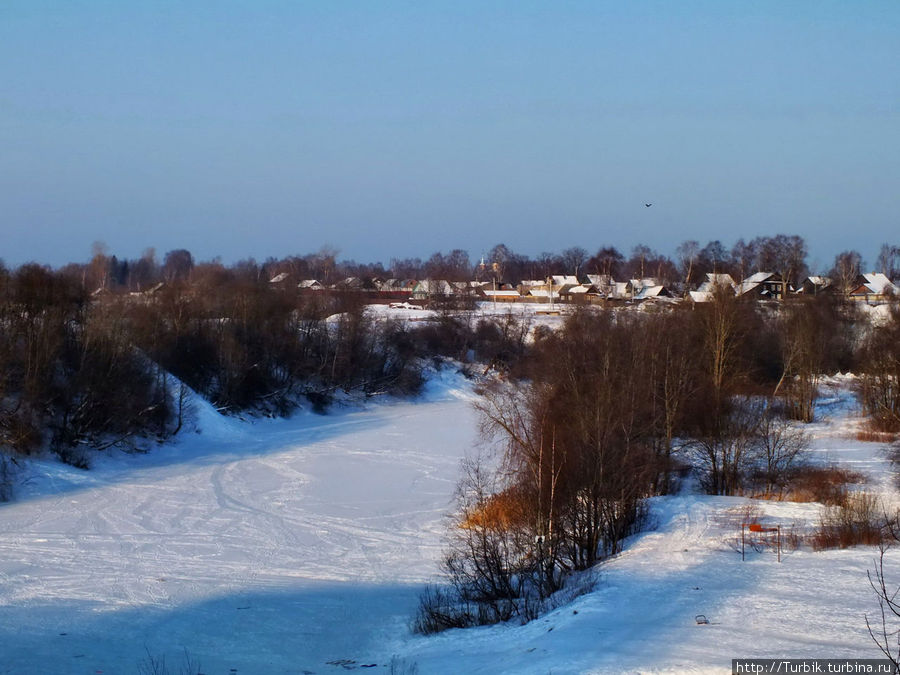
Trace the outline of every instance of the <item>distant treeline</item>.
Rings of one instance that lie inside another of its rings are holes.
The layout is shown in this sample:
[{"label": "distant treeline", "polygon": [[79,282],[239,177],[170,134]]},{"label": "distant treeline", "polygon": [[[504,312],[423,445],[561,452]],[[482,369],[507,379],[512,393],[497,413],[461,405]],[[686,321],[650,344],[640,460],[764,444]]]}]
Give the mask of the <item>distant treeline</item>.
[{"label": "distant treeline", "polygon": [[[556,253],[546,252],[534,257],[518,253],[501,243],[488,250],[481,259],[473,261],[465,250],[455,249],[448,253],[436,252],[427,258],[391,259],[387,268],[381,263],[337,259],[338,251],[326,247],[315,253],[267,259],[261,262],[251,259],[242,260],[227,268],[243,277],[259,281],[273,279],[282,273],[294,281],[314,279],[328,285],[352,276],[361,279],[438,279],[453,281],[494,278],[515,284],[523,280],[544,279],[551,275],[604,275],[620,280],[653,277],[670,287],[686,290],[700,285],[709,273],[729,274],[738,282],[756,272],[765,271],[779,274],[785,282],[796,287],[811,272],[807,263],[808,252],[805,240],[797,235],[779,234],[738,241],[729,248],[716,239],[703,245],[693,240],[682,242],[670,256],[643,244],[635,246],[627,256],[612,246],[603,246],[592,254],[578,245]],[[142,292],[162,282],[184,281],[192,278],[216,273],[225,268],[219,261],[197,262],[189,250],[178,249],[167,252],[160,262],[152,248],[137,259],[122,259],[108,253],[104,245],[95,243],[93,256],[87,264],[71,263],[58,271],[91,292],[98,290]],[[811,271],[830,276],[839,287],[867,271],[881,272],[893,281],[900,277],[900,246],[884,243],[869,266],[859,251],[849,250],[836,254],[830,268]]]}]

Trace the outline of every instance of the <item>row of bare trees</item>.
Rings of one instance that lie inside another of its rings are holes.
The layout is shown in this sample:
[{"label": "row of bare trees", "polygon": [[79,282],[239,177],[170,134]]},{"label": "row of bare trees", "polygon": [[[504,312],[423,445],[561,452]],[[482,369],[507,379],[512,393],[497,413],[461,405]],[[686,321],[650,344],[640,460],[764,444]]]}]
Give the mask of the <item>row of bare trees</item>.
[{"label": "row of bare trees", "polygon": [[140,431],[160,436],[168,433],[169,402],[163,378],[133,346],[125,317],[104,307],[91,307],[82,289],[63,276],[32,264],[11,273],[0,269],[0,446],[19,453],[28,453],[47,443],[69,462],[84,465],[83,445],[99,446],[124,441]]},{"label": "row of bare trees", "polygon": [[88,464],[87,449],[117,446],[136,447],[139,438],[162,438],[178,431],[184,422],[186,387],[190,387],[226,411],[248,410],[285,414],[304,396],[321,406],[338,387],[372,393],[383,391],[416,392],[422,381],[418,360],[420,347],[405,324],[372,320],[361,301],[350,294],[305,298],[272,290],[267,283],[222,266],[193,280],[174,280],[152,294],[90,296],[83,285],[69,275],[32,264],[10,271],[0,268],[0,451],[23,455],[48,446],[66,461],[82,467]]},{"label": "row of bare trees", "polygon": [[560,331],[538,331],[529,358],[510,371],[510,378],[485,386],[477,406],[488,445],[501,448],[500,456],[473,462],[459,488],[459,526],[452,529],[444,565],[449,586],[423,595],[417,626],[424,631],[482,622],[531,617],[564,587],[568,579],[620,550],[624,540],[643,525],[646,497],[671,491],[680,468],[689,462],[701,468],[701,484],[712,494],[771,493],[784,489],[809,442],[801,423],[813,421],[820,374],[849,368],[854,357],[856,317],[851,309],[824,297],[776,311],[738,299],[723,289],[711,303],[656,313],[617,311],[581,311],[570,316]]},{"label": "row of bare trees", "polygon": [[[683,241],[670,256],[643,244],[636,245],[626,254],[611,246],[600,246],[593,254],[579,246],[532,256],[520,253],[501,243],[486,251],[481,259],[473,261],[463,249],[434,253],[426,258],[392,258],[387,266],[380,263],[338,259],[337,249],[325,247],[315,253],[267,259],[261,262],[251,259],[241,260],[230,267],[245,277],[265,281],[284,273],[296,282],[302,279],[316,279],[328,285],[348,277],[362,278],[443,279],[454,281],[495,278],[513,283],[528,279],[541,279],[553,274],[580,275],[590,274],[607,275],[619,279],[654,277],[671,288],[690,289],[703,282],[707,273],[728,273],[738,282],[758,271],[776,272],[795,287],[808,274],[806,241],[798,235],[778,234],[737,241],[729,248],[717,239],[702,245],[696,240]],[[95,243],[89,263],[68,265],[60,271],[78,281],[92,292],[99,288],[115,291],[142,291],[162,282],[186,281],[222,265],[214,261],[200,264],[187,249],[173,249],[158,259],[155,249],[148,249],[137,259],[126,259],[110,254],[103,243]],[[816,271],[830,275],[839,291],[849,291],[860,273],[867,271],[862,255],[853,249],[837,253],[830,269]],[[873,268],[894,280],[900,275],[900,246],[884,243],[875,258]]]}]

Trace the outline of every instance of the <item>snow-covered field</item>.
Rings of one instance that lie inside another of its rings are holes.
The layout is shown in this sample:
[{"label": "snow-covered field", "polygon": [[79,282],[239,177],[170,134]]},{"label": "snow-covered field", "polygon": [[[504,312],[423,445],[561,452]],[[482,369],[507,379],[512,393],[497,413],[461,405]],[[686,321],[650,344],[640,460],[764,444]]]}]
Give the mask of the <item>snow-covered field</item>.
[{"label": "snow-covered field", "polygon": [[[652,500],[656,528],[634,538],[625,553],[601,567],[596,590],[529,624],[451,631],[431,638],[411,635],[408,628],[422,584],[435,578],[460,460],[475,447],[477,432],[470,384],[447,372],[433,378],[422,400],[381,402],[319,416],[303,412],[289,420],[242,421],[222,418],[198,402],[196,432],[145,455],[108,455],[86,473],[48,461],[34,464],[14,503],[0,506],[0,673],[135,673],[148,654],[164,658],[174,673],[185,648],[205,673],[332,673],[344,672],[475,673],[730,672],[731,657],[879,657],[862,618],[878,609],[865,574],[877,552],[870,548],[815,553],[808,549],[786,550],[780,564],[773,553],[751,551],[744,563],[736,547],[744,499],[704,497],[688,489],[678,496]],[[873,478],[868,488],[893,494],[891,470],[880,445],[855,441],[856,420],[847,389],[834,387],[822,407],[827,419],[812,426],[818,459],[849,464]],[[816,521],[819,508],[810,504],[762,503],[763,523],[801,529]],[[889,555],[890,568],[900,583],[900,558]],[[697,625],[697,614],[708,616],[709,625]]]}]

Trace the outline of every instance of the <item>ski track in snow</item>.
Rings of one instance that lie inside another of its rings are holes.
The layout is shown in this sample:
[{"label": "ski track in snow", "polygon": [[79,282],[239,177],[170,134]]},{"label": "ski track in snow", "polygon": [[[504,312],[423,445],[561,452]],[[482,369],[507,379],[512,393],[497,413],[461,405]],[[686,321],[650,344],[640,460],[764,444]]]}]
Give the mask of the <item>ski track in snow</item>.
[{"label": "ski track in snow", "polygon": [[[393,402],[325,416],[298,415],[295,419],[246,423],[224,419],[198,402],[199,435],[185,433],[177,442],[141,456],[107,455],[88,473],[41,461],[19,501],[0,507],[0,673],[132,673],[149,652],[177,670],[185,647],[207,673],[335,673],[375,664],[374,672],[390,672],[390,663],[423,673],[505,673],[730,672],[731,657],[878,658],[862,617],[878,610],[865,576],[876,552],[871,547],[820,553],[786,550],[780,565],[772,552],[750,550],[744,563],[737,548],[745,498],[705,497],[687,490],[678,496],[650,500],[655,528],[632,538],[624,553],[602,565],[595,590],[531,623],[452,631],[426,638],[408,633],[421,585],[435,578],[461,459],[475,444],[476,422],[470,387],[446,375],[429,384],[423,402]],[[859,422],[845,386],[829,390],[820,407],[825,419],[812,425],[815,461],[844,463],[872,478],[868,486],[894,498],[893,473],[880,445],[854,440]],[[819,508],[811,504],[759,503],[766,524],[802,528],[817,520]],[[697,614],[707,615],[710,625],[697,625]]]},{"label": "ski track in snow", "polygon": [[[211,672],[299,672],[318,669],[371,641],[350,631],[349,615],[366,612],[365,602],[379,602],[379,624],[402,625],[412,611],[419,587],[433,577],[461,458],[474,441],[475,419],[466,391],[440,387],[418,403],[395,402],[326,416],[300,415],[295,420],[259,421],[251,425],[225,421],[208,436],[186,434],[176,445],[144,456],[112,456],[85,473],[51,464],[45,476],[37,475],[21,500],[0,508],[0,672],[135,672],[146,648],[153,654],[169,654],[174,665],[183,645]],[[247,639],[242,630],[263,631],[270,628],[265,638]],[[333,633],[346,632],[346,647],[336,648]],[[240,621],[237,635],[226,627]],[[304,631],[315,639],[297,641]]]}]

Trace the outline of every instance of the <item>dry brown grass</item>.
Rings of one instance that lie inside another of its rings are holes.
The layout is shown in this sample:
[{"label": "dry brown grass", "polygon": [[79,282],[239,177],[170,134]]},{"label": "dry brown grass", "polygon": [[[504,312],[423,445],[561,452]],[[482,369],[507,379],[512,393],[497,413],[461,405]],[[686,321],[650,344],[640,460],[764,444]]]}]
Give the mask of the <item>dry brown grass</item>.
[{"label": "dry brown grass", "polygon": [[810,543],[813,549],[819,551],[826,549],[845,548],[861,545],[880,545],[890,537],[891,527],[880,499],[874,493],[858,492],[848,496],[842,504],[827,508],[816,531],[810,536]]},{"label": "dry brown grass", "polygon": [[900,434],[893,432],[879,431],[868,429],[860,430],[856,435],[856,440],[866,442],[873,442],[887,444],[891,444],[895,442],[900,438]]},{"label": "dry brown grass", "polygon": [[786,486],[776,493],[757,495],[756,498],[805,503],[816,502],[831,506],[843,504],[846,500],[849,493],[848,486],[865,484],[867,480],[863,474],[835,466],[824,467],[803,467],[795,470]]},{"label": "dry brown grass", "polygon": [[506,490],[485,499],[474,508],[467,511],[459,524],[459,528],[466,529],[506,530],[519,527],[526,523],[527,518],[524,500],[516,490]]}]

